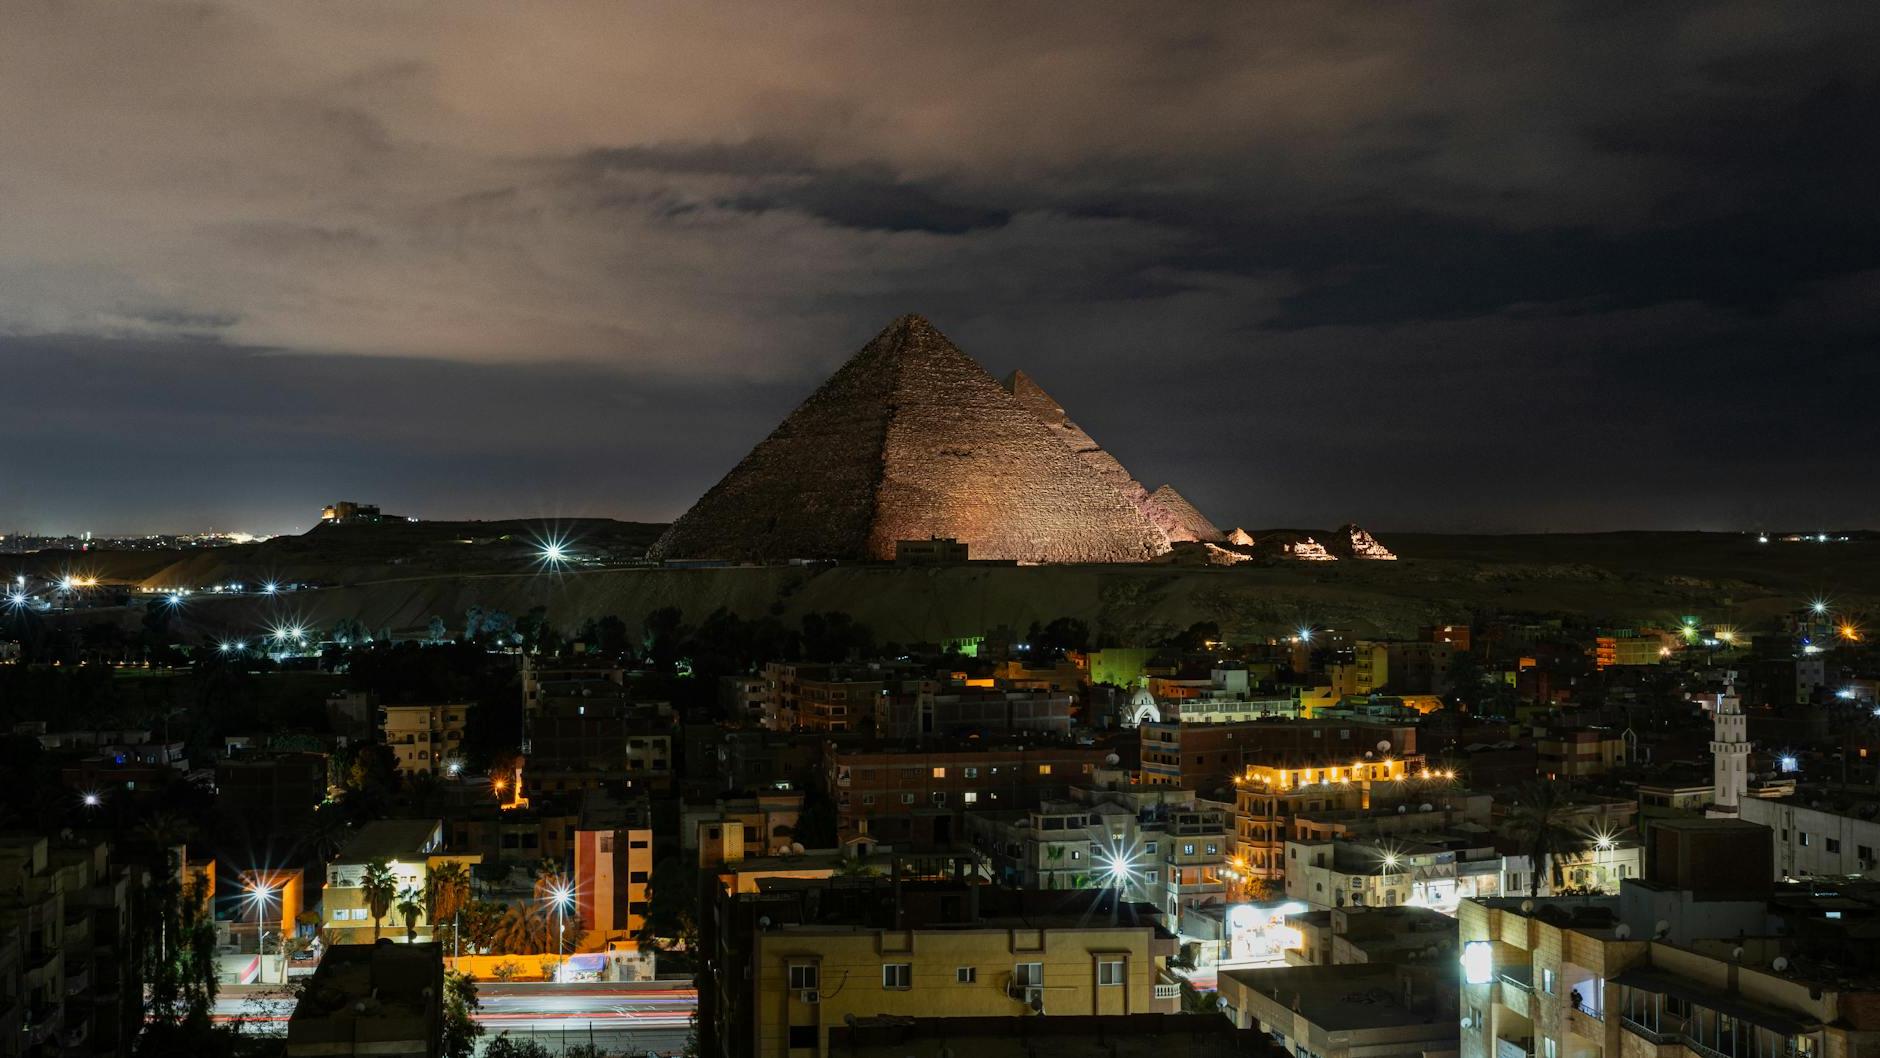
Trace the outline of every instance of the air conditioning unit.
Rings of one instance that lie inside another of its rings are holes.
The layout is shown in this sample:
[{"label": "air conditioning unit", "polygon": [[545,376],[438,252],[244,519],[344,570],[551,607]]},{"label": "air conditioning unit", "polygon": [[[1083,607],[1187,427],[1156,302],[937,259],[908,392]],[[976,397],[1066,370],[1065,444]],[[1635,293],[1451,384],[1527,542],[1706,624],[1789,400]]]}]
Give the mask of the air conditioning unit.
[{"label": "air conditioning unit", "polygon": [[799,992],[799,998],[804,1004],[814,1005],[820,1003],[820,994],[818,989],[804,989]]}]

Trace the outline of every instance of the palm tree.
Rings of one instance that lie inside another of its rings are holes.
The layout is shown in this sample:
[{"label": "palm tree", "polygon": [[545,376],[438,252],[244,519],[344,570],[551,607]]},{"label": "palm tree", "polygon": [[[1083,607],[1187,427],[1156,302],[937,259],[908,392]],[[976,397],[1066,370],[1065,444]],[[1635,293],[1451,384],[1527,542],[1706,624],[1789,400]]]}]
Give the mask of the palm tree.
[{"label": "palm tree", "polygon": [[431,870],[428,877],[426,898],[427,914],[433,924],[434,932],[443,923],[450,923],[453,942],[458,942],[457,934],[459,927],[458,917],[470,901],[470,881],[468,871],[462,863],[453,861],[440,864]]},{"label": "palm tree", "polygon": [[534,926],[531,910],[525,906],[507,905],[493,926],[490,933],[490,948],[497,953],[518,955],[539,953],[547,946],[539,942],[545,940],[543,932]]},{"label": "palm tree", "polygon": [[1525,784],[1507,816],[1508,828],[1528,852],[1531,868],[1530,897],[1538,897],[1543,871],[1551,870],[1553,856],[1570,847],[1574,834],[1567,824],[1570,803],[1566,784],[1558,781],[1536,781]]},{"label": "palm tree", "polygon": [[397,891],[397,879],[385,859],[375,859],[365,866],[361,887],[374,923],[374,942],[380,938],[382,920],[391,910]]},{"label": "palm tree", "polygon": [[328,804],[317,807],[303,819],[299,835],[300,843],[323,862],[329,862],[344,844],[348,829],[348,825],[337,804]]},{"label": "palm tree", "polygon": [[408,943],[416,943],[416,922],[424,910],[425,895],[415,886],[407,886],[398,893],[396,910],[405,919]]}]

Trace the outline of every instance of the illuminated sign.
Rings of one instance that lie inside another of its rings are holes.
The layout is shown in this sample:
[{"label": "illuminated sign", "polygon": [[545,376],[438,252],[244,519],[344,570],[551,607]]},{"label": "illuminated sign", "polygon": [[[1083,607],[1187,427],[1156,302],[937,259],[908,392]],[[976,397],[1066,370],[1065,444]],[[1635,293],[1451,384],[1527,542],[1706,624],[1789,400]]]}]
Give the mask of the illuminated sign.
[{"label": "illuminated sign", "polygon": [[1494,969],[1494,962],[1492,945],[1485,941],[1467,942],[1463,947],[1461,961],[1465,981],[1469,984],[1486,984],[1492,980]]}]

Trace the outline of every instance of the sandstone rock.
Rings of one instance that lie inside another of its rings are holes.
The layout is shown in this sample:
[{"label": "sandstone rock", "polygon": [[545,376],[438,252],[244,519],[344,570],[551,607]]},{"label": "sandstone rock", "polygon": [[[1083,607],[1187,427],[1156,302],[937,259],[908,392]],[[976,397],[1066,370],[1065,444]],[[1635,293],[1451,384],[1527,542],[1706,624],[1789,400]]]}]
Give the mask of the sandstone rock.
[{"label": "sandstone rock", "polygon": [[1041,562],[1138,562],[1167,551],[1166,537],[1096,462],[1086,460],[1029,406],[999,384],[924,319],[909,315],[894,322],[852,358],[666,531],[650,552],[655,557],[758,561],[797,558],[892,560],[896,540],[952,537],[968,544],[972,558]]}]

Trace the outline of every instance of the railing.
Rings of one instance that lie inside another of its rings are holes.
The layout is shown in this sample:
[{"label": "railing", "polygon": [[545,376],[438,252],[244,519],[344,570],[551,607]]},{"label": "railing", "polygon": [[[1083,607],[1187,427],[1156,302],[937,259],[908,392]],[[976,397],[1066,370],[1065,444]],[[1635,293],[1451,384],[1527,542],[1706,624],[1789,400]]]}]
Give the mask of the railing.
[{"label": "railing", "polygon": [[1533,1058],[1533,1053],[1528,1046],[1518,1042],[1497,1037],[1495,1043],[1495,1058]]},{"label": "railing", "polygon": [[1153,987],[1153,997],[1158,1000],[1179,999],[1181,992],[1180,985],[1176,983],[1156,983]]}]

